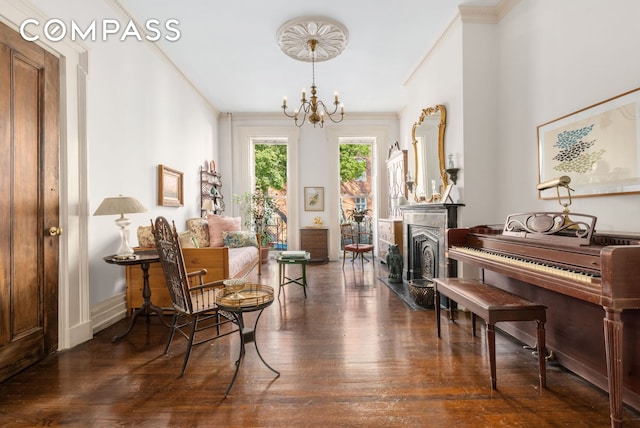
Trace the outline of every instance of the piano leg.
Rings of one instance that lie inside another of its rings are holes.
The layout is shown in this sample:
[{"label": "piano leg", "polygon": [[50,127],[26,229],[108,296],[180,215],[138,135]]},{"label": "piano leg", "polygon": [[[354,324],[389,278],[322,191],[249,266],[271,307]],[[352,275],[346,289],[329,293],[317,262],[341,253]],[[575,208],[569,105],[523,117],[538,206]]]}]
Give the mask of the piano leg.
[{"label": "piano leg", "polygon": [[472,336],[475,337],[476,337],[476,316],[473,312],[471,315],[472,327]]},{"label": "piano leg", "polygon": [[487,331],[487,341],[489,353],[490,367],[490,373],[492,389],[495,390],[497,389],[496,361],[495,348],[495,328],[493,324],[487,323],[486,327]]},{"label": "piano leg", "polygon": [[623,351],[622,347],[623,331],[623,323],[621,318],[622,310],[605,307],[606,315],[604,320],[605,345],[606,351],[609,393],[610,409],[611,427],[616,428],[622,427],[622,377],[623,363],[622,359]]},{"label": "piano leg", "polygon": [[541,390],[546,388],[546,360],[545,356],[546,352],[545,333],[545,323],[538,320],[537,323],[537,349],[539,368],[539,378],[540,386]]},{"label": "piano leg", "polygon": [[437,289],[437,282],[435,285],[434,302],[436,313],[437,335],[438,338],[442,337],[441,336],[441,329],[440,312],[441,314],[440,305],[440,295]]}]

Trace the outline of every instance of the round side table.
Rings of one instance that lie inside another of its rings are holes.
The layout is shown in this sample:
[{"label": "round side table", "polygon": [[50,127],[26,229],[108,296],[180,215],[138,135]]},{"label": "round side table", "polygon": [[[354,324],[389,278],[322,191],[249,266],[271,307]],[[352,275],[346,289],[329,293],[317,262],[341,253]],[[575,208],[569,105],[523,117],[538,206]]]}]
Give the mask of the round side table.
[{"label": "round side table", "polygon": [[164,325],[168,326],[163,319],[163,310],[151,302],[151,292],[149,284],[149,267],[151,263],[155,263],[160,261],[158,254],[156,250],[143,250],[135,253],[134,257],[124,259],[111,255],[103,258],[104,262],[121,266],[140,265],[143,275],[143,289],[142,293],[144,301],[141,307],[136,309],[132,314],[128,329],[123,333],[114,337],[111,342],[119,341],[131,331],[138,315],[144,313],[148,316],[151,312],[155,312],[158,316],[160,320]]},{"label": "round side table", "polygon": [[[224,396],[227,397],[237,377],[241,362],[245,355],[245,344],[253,342],[257,353],[260,359],[268,369],[280,376],[280,372],[271,367],[264,359],[260,353],[256,339],[256,330],[258,322],[262,314],[263,310],[272,304],[274,299],[274,292],[272,287],[259,284],[247,284],[244,289],[238,291],[241,297],[236,297],[235,293],[222,289],[216,298],[216,302],[220,310],[228,312],[233,316],[239,328],[240,340],[240,347],[239,356],[235,363],[235,372]],[[252,328],[244,325],[243,314],[247,312],[254,312],[259,311]]]}]

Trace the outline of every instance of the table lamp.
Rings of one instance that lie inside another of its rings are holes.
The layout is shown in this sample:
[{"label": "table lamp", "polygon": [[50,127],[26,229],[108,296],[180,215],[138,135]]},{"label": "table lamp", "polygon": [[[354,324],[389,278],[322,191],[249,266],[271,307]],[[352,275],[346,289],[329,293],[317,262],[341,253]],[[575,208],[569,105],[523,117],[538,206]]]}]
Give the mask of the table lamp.
[{"label": "table lamp", "polygon": [[148,210],[135,198],[120,195],[116,197],[105,198],[96,210],[93,215],[121,215],[115,221],[116,226],[120,229],[121,243],[115,257],[119,259],[128,259],[134,257],[134,251],[129,244],[128,239],[129,235],[128,228],[131,222],[128,218],[124,217],[124,214],[135,213],[142,213]]}]

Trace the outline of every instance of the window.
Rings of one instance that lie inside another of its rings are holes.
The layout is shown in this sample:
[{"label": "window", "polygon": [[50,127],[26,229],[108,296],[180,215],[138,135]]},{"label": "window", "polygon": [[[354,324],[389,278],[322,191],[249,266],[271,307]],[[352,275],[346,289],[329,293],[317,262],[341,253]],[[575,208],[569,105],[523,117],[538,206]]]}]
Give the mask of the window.
[{"label": "window", "polygon": [[361,197],[357,197],[359,198],[355,198],[355,208],[360,211],[365,211],[367,208],[367,198]]},{"label": "window", "polygon": [[363,170],[362,171],[361,175],[355,178],[356,181],[364,182],[367,181],[367,171],[368,173],[367,166],[367,159],[359,158],[358,158],[354,160],[362,165],[359,167]]},{"label": "window", "polygon": [[278,139],[270,140],[262,139],[253,141],[253,188],[257,191],[262,190],[272,199],[274,208],[268,217],[264,219],[264,226],[261,237],[263,245],[267,245],[274,250],[287,250],[287,215],[288,211],[287,202],[287,164],[288,148],[286,139]]},{"label": "window", "polygon": [[373,198],[372,149],[373,145],[372,142],[359,140],[346,140],[340,143],[340,215],[340,222],[348,220],[350,212],[356,209],[361,210],[365,210],[373,206]]}]

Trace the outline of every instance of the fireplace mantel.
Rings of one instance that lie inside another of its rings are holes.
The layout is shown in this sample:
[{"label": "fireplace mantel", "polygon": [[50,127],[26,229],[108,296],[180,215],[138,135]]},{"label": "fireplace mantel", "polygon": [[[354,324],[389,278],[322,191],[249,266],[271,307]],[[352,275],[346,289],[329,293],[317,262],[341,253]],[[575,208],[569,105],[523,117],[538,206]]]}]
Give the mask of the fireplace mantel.
[{"label": "fireplace mantel", "polygon": [[[453,276],[454,265],[447,266],[445,255],[445,229],[457,227],[457,209],[465,204],[414,204],[400,207],[403,220],[403,276],[406,280],[419,279],[431,276]],[[414,254],[420,250],[424,244],[435,250],[428,253],[433,255],[433,266],[423,266],[422,254]]]}]

